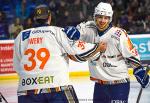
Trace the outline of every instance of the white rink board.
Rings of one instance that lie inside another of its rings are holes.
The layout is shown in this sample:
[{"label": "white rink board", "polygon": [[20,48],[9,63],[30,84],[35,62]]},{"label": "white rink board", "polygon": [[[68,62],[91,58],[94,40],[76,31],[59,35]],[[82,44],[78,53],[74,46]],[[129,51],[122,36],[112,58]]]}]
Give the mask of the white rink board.
[{"label": "white rink board", "polygon": [[81,71],[88,71],[88,62],[85,62],[81,63],[70,60],[69,61],[69,70],[70,72]]},{"label": "white rink board", "polygon": [[[81,63],[72,61],[73,60],[69,60],[69,71],[72,72],[85,71],[89,71],[88,68],[89,70],[88,66],[88,63],[86,62]],[[145,37],[146,38],[150,38],[150,34],[136,34],[134,35],[129,35],[130,38],[133,39],[131,38],[135,38],[139,40],[141,39],[139,38]],[[0,42],[1,44],[6,43],[12,43],[15,41],[13,40],[0,40]],[[148,41],[149,41],[147,45],[149,47],[150,43],[149,39]],[[149,50],[149,48],[147,49]]]}]

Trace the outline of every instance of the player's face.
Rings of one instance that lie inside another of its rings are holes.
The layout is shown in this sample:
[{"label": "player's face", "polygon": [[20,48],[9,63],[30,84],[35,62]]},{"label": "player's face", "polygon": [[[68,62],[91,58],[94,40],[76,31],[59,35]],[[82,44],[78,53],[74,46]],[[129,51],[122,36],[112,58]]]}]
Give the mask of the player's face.
[{"label": "player's face", "polygon": [[100,31],[104,31],[106,28],[107,30],[107,28],[109,25],[110,21],[110,17],[101,15],[97,15],[96,17],[95,15],[95,21],[97,26]]}]

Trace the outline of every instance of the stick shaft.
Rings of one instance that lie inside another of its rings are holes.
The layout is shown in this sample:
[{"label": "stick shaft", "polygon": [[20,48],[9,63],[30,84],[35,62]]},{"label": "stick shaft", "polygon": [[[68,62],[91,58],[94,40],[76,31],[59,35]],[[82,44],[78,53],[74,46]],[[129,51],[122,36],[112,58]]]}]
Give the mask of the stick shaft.
[{"label": "stick shaft", "polygon": [[136,103],[139,103],[141,96],[143,89],[141,86],[140,91],[138,95]]},{"label": "stick shaft", "polygon": [[6,99],[4,97],[0,91],[0,95],[5,102],[6,103],[8,103]]}]

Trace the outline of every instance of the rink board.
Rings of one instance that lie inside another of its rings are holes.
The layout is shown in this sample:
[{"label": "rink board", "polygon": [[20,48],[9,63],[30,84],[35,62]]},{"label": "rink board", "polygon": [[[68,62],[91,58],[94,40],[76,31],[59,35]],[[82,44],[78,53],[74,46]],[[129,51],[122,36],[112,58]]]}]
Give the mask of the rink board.
[{"label": "rink board", "polygon": [[[14,40],[0,40],[0,80],[7,79],[17,79],[18,77],[13,68],[13,58],[12,60],[13,54],[13,50]],[[129,36],[131,39],[134,45],[137,49],[140,55],[142,61],[147,61],[147,63],[150,63],[150,34],[144,34],[146,35],[142,34],[138,35],[134,34],[136,35],[129,35]],[[70,60],[69,64],[70,72],[70,77],[79,76],[89,76],[88,67],[88,66],[87,62],[83,63],[81,63],[75,62]],[[129,73],[131,76],[133,72],[132,69],[129,69]]]}]

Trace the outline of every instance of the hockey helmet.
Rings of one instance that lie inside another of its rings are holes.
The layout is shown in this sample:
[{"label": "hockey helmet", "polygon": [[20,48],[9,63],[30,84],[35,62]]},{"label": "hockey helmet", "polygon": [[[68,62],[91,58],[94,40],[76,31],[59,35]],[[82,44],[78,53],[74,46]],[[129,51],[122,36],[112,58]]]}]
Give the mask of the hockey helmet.
[{"label": "hockey helmet", "polygon": [[51,12],[50,11],[50,10],[47,5],[41,4],[42,5],[38,5],[35,9],[34,15],[35,19],[47,19]]},{"label": "hockey helmet", "polygon": [[101,2],[95,7],[94,16],[94,21],[95,19],[96,14],[97,15],[102,15],[111,17],[110,18],[110,23],[112,20],[113,13],[112,6],[108,3]]}]

